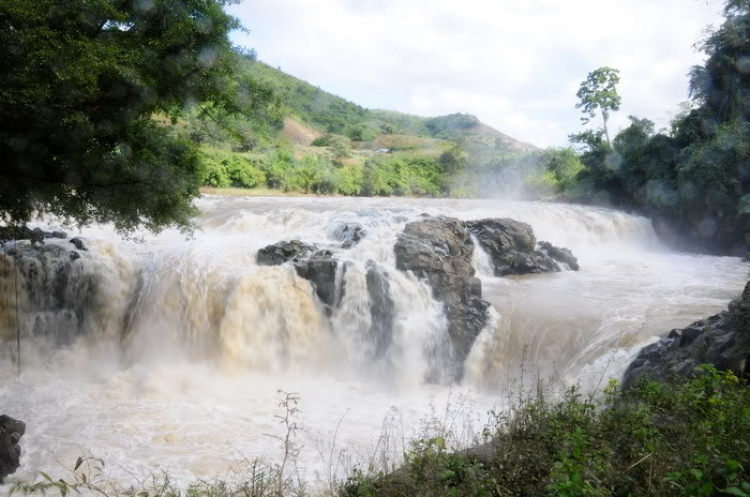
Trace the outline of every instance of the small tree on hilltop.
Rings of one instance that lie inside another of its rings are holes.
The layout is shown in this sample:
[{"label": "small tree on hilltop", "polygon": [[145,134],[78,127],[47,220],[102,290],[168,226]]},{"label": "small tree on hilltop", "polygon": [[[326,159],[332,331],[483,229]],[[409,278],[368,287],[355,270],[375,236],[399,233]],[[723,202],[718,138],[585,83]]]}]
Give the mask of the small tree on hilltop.
[{"label": "small tree on hilltop", "polygon": [[576,96],[581,100],[576,106],[576,108],[582,108],[585,116],[581,118],[582,122],[586,124],[596,116],[597,111],[600,111],[603,119],[603,131],[609,145],[611,142],[608,127],[608,120],[611,112],[619,110],[621,102],[621,98],[617,92],[616,85],[620,82],[619,74],[619,70],[608,67],[601,67],[589,73],[586,80],[582,83]]}]

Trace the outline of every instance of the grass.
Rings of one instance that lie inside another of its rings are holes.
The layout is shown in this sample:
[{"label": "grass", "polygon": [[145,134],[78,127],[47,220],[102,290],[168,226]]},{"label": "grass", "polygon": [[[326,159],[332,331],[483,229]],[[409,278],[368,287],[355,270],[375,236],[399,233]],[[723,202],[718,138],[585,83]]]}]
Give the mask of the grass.
[{"label": "grass", "polygon": [[[71,493],[78,492],[145,497],[279,497],[285,495],[326,495],[344,497],[411,496],[537,496],[586,497],[623,496],[750,496],[750,387],[734,375],[705,365],[697,377],[682,384],[668,385],[644,381],[631,391],[622,393],[614,380],[597,399],[572,387],[557,401],[549,401],[541,391],[518,399],[513,408],[494,415],[482,435],[485,442],[458,451],[454,446],[457,430],[455,417],[447,407],[445,417],[433,416],[422,436],[410,442],[389,438],[394,427],[384,423],[384,443],[369,461],[351,466],[343,479],[330,472],[328,483],[315,491],[308,488],[295,471],[298,448],[294,442],[297,397],[286,393],[280,405],[285,413],[278,417],[286,432],[278,438],[285,455],[281,464],[264,464],[261,460],[246,461],[245,468],[230,481],[199,481],[184,489],[176,488],[164,473],[146,483],[137,482],[128,490],[115,489],[102,479],[103,462],[79,457],[70,479],[55,481],[43,474],[36,482],[18,482],[10,489],[11,494]],[[400,464],[381,455],[395,449],[404,451]],[[334,455],[335,436],[328,457],[320,450],[321,457],[332,465],[340,463]]]}]

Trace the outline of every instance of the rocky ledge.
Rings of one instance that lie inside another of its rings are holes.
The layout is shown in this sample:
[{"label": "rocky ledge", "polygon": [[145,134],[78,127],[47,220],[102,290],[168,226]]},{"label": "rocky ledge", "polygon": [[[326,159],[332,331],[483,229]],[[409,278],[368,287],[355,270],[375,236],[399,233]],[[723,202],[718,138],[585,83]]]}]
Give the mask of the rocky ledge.
[{"label": "rocky ledge", "polygon": [[[448,332],[452,342],[455,364],[462,364],[477,337],[487,322],[489,302],[482,300],[482,283],[475,275],[472,259],[475,248],[472,234],[491,258],[496,275],[500,276],[562,271],[558,261],[571,269],[578,270],[577,261],[569,250],[544,242],[543,249],[538,251],[535,236],[530,225],[510,219],[488,219],[466,223],[457,219],[444,217],[427,217],[422,220],[408,223],[394,247],[397,269],[404,271],[411,271],[418,277],[426,280],[431,287],[435,298],[444,303],[449,326]],[[455,372],[459,378],[462,373],[460,365]]]},{"label": "rocky ledge", "polygon": [[6,476],[13,473],[19,467],[20,463],[21,448],[19,444],[21,438],[25,432],[25,423],[22,422],[5,415],[0,415],[0,482],[1,484]]},{"label": "rocky ledge", "polygon": [[[397,270],[413,272],[418,278],[425,279],[432,289],[433,295],[436,299],[444,303],[449,326],[448,332],[452,342],[454,364],[460,365],[468,354],[475,339],[486,324],[488,303],[481,299],[482,288],[481,281],[475,277],[475,271],[472,264],[474,245],[464,222],[452,218],[438,217],[428,217],[423,220],[408,223],[394,246]],[[456,375],[461,377],[461,371],[459,366]]]},{"label": "rocky ledge", "polygon": [[730,370],[739,376],[750,376],[750,282],[748,282],[741,297],[730,303],[728,310],[703,320],[698,321],[683,329],[672,330],[665,338],[643,348],[624,374],[623,387],[627,389],[633,386],[642,378],[665,382],[688,378],[696,373],[696,367],[702,364],[710,364],[721,370]]},{"label": "rocky ledge", "polygon": [[[477,337],[487,323],[489,303],[482,299],[482,282],[476,277],[472,261],[475,248],[473,237],[477,239],[492,260],[497,276],[558,272],[564,269],[578,270],[578,262],[569,249],[556,247],[546,242],[537,243],[531,226],[509,219],[487,219],[468,223],[454,218],[425,216],[424,218],[407,224],[394,246],[397,270],[411,272],[430,286],[435,299],[443,303],[448,323],[448,334],[451,339],[454,365],[453,378],[458,380],[462,375],[462,365]],[[310,282],[327,316],[331,316],[340,305],[345,293],[345,275],[349,263],[342,261],[330,250],[296,240],[290,240],[270,245],[259,250],[257,256],[258,265],[278,265],[290,263],[298,275]],[[394,316],[394,303],[390,288],[390,274],[371,260],[366,263],[366,282],[370,300],[372,323],[370,332],[375,358],[384,355],[392,340]],[[344,244],[341,248],[346,249],[360,241],[366,234],[359,225],[346,225],[337,231],[333,239]]]},{"label": "rocky ledge", "polygon": [[568,270],[578,270],[579,266],[577,260],[569,249],[556,247],[548,242],[537,242],[531,226],[525,223],[506,218],[504,219],[486,219],[467,223],[468,229],[475,237],[484,250],[490,255],[496,276],[534,274],[561,271],[561,263]]}]

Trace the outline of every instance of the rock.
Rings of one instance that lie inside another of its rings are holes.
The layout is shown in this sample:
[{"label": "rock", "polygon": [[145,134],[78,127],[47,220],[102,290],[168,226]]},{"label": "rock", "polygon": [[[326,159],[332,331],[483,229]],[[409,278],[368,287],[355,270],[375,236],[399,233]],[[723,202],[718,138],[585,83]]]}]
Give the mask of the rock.
[{"label": "rock", "polygon": [[31,244],[27,242],[19,242],[17,247],[12,244],[0,249],[0,274],[6,268],[19,273],[19,292],[23,293],[22,301],[26,304],[20,309],[27,324],[23,331],[33,336],[46,337],[59,346],[71,343],[80,335],[92,332],[87,319],[94,311],[92,304],[104,287],[103,275],[77,260],[82,257],[80,253],[68,249],[62,244]]},{"label": "rock", "polygon": [[70,240],[70,244],[71,243],[79,250],[86,251],[88,250],[84,243],[82,239],[75,237]]},{"label": "rock", "polygon": [[65,232],[61,231],[52,231],[50,235],[51,238],[65,239],[67,238],[67,234]]},{"label": "rock", "polygon": [[31,234],[30,239],[32,243],[37,242],[43,242],[46,237],[47,239],[46,232],[37,227],[33,229]]},{"label": "rock", "polygon": [[30,240],[32,235],[32,230],[25,225],[20,226],[8,226],[0,227],[0,240],[6,241],[15,240]]},{"label": "rock", "polygon": [[264,247],[258,251],[256,258],[259,265],[268,266],[280,265],[286,262],[306,256],[314,252],[317,248],[312,245],[304,243],[298,240],[292,240],[290,241],[284,241]]},{"label": "rock", "polygon": [[366,277],[366,284],[371,303],[370,312],[372,323],[370,327],[369,334],[374,345],[374,358],[381,358],[392,344],[395,313],[395,306],[391,294],[389,278],[387,272],[373,261],[368,261],[366,265],[367,270]]},{"label": "rock", "polygon": [[[299,276],[311,282],[316,294],[323,305],[327,316],[331,316],[334,309],[339,306],[344,294],[343,284],[338,285],[337,276],[337,271],[339,264],[339,260],[335,259],[330,251],[323,250],[316,253],[307,259],[299,260],[294,263],[295,270]],[[343,275],[347,266],[343,266],[341,281],[343,282]]]},{"label": "rock", "polygon": [[[467,223],[468,228],[491,258],[496,276],[534,274],[560,271],[560,267],[553,257],[541,251],[536,250],[536,240],[531,226],[525,223],[505,218],[487,219]],[[558,249],[550,245],[556,253],[569,260],[577,261],[567,249]]]},{"label": "rock", "polygon": [[1,484],[6,476],[13,473],[20,465],[21,448],[19,442],[25,432],[25,423],[22,422],[5,415],[0,415],[0,482]]},{"label": "rock", "polygon": [[537,246],[538,250],[558,262],[566,265],[570,270],[577,271],[580,269],[577,258],[573,255],[571,250],[567,248],[559,248],[546,241],[540,241]]},{"label": "rock", "polygon": [[710,364],[721,370],[730,370],[738,376],[750,376],[750,281],[740,298],[730,303],[728,310],[703,320],[698,321],[683,329],[672,330],[666,337],[653,344],[644,347],[628,367],[623,378],[623,388],[628,389],[636,385],[639,379],[644,377],[656,381],[666,382],[688,378],[696,373],[695,368],[701,364]]},{"label": "rock", "polygon": [[366,237],[367,233],[359,223],[343,223],[334,229],[331,235],[332,238],[337,241],[342,242],[342,248],[348,249],[359,243],[362,239]]},{"label": "rock", "polygon": [[432,289],[434,297],[444,303],[449,326],[448,331],[453,347],[453,358],[458,367],[454,377],[460,378],[462,374],[462,365],[480,331],[486,325],[488,303],[481,299],[481,281],[474,277],[475,271],[471,263],[474,245],[464,222],[454,218],[438,217],[426,217],[418,221],[408,223],[395,244],[396,266],[399,270],[412,272],[418,277],[426,280]]}]

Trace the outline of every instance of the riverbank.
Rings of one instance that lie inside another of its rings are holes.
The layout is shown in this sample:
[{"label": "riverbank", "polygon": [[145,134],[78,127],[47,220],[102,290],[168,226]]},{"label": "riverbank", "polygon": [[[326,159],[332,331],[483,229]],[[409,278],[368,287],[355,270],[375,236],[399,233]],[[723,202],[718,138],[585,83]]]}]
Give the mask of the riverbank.
[{"label": "riverbank", "polygon": [[[739,259],[676,254],[660,246],[647,219],[611,210],[558,204],[483,200],[391,198],[242,197],[206,195],[195,202],[201,213],[190,239],[175,229],[124,241],[111,226],[99,225],[38,242],[5,245],[0,251],[21,251],[19,266],[22,367],[20,378],[8,352],[0,363],[0,404],[8,415],[27,423],[21,466],[12,479],[33,480],[40,469],[54,480],[66,479],[81,453],[105,460],[107,481],[124,486],[164,470],[175,488],[245,470],[246,460],[264,459],[267,468],[283,461],[285,428],[274,416],[285,414],[279,390],[299,393],[293,420],[299,428],[293,441],[301,450],[285,474],[316,488],[356,476],[347,469],[390,473],[410,450],[410,441],[444,437],[446,451],[459,451],[483,441],[491,410],[509,417],[523,376],[526,388],[532,376],[565,388],[579,384],[587,393],[620,376],[638,350],[673,329],[722,310],[747,281],[747,267]],[[478,230],[474,254],[464,253],[463,267],[481,281],[481,299],[489,303],[487,322],[464,361],[463,382],[429,383],[430,371],[450,372],[451,322],[444,303],[469,303],[480,287],[470,277],[453,298],[400,267],[395,245],[410,223],[425,223],[425,215],[469,221],[507,217],[532,226],[536,239],[572,249],[581,270],[507,277]],[[259,250],[288,239],[316,246],[313,256],[275,266],[258,265]],[[323,298],[304,276],[320,281],[304,268],[329,258],[338,260],[333,300]],[[1,273],[3,288],[13,288],[13,263],[6,255]],[[372,325],[381,308],[387,330]],[[453,430],[434,431],[447,421]],[[385,278],[373,278],[379,267]],[[1,309],[14,310],[12,301]],[[71,240],[74,235],[87,251]]]}]

